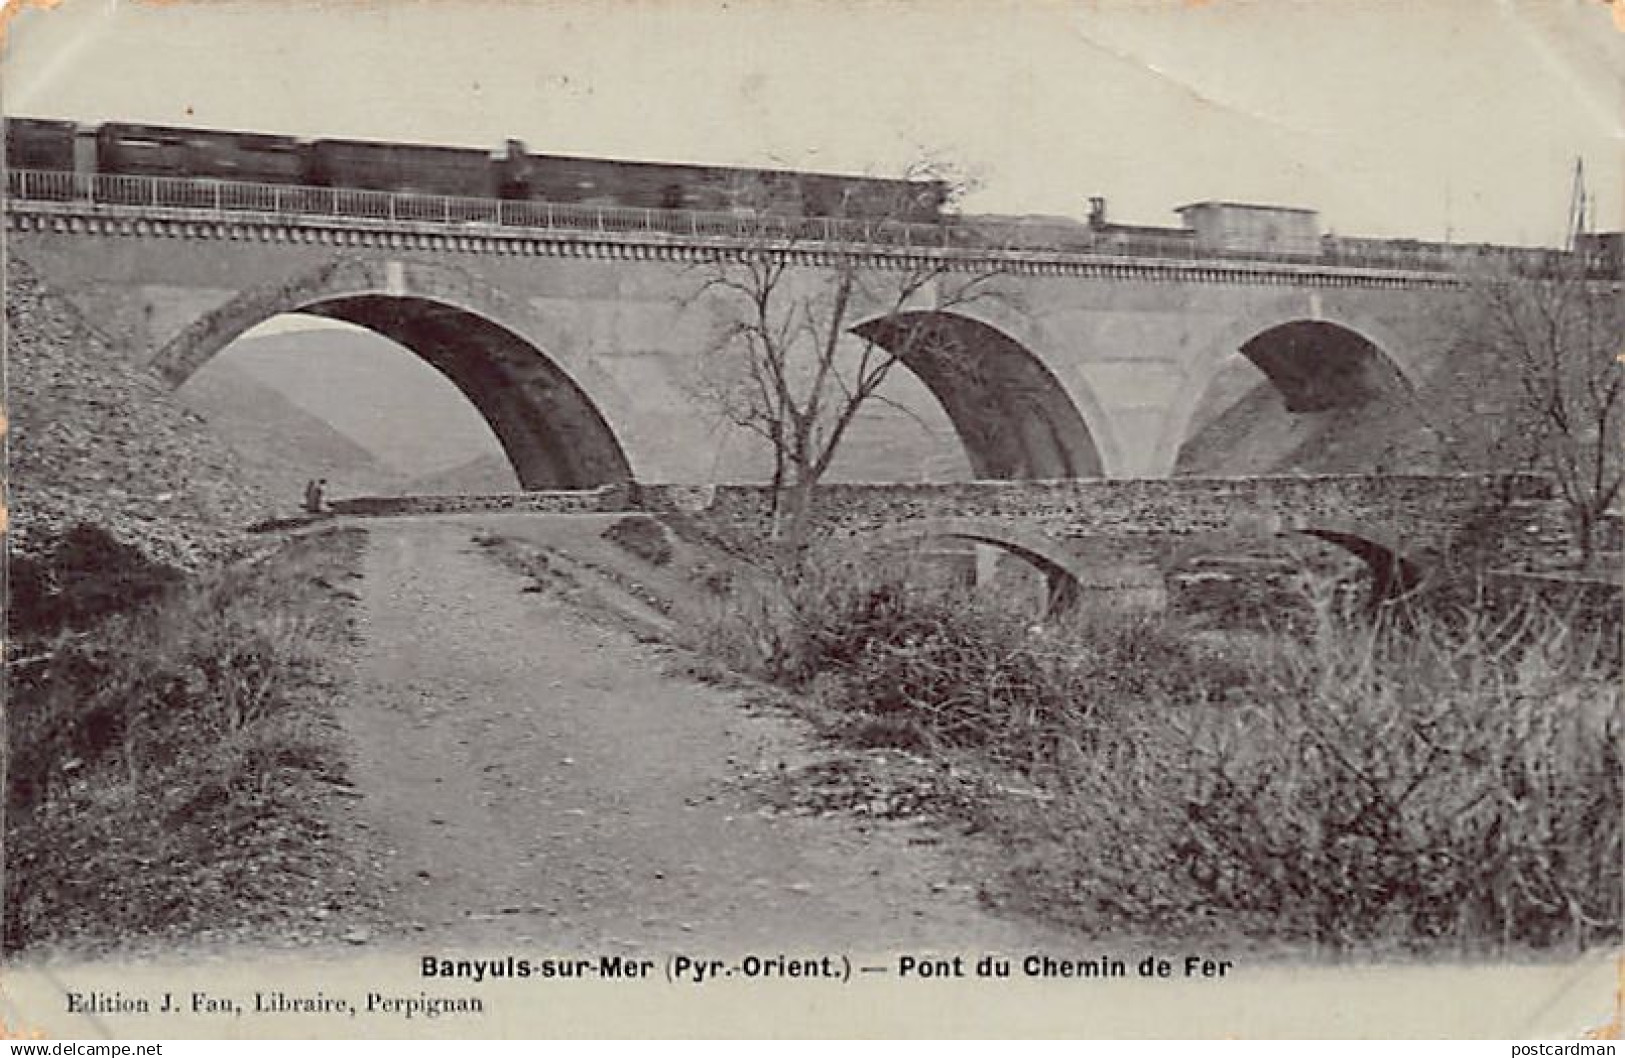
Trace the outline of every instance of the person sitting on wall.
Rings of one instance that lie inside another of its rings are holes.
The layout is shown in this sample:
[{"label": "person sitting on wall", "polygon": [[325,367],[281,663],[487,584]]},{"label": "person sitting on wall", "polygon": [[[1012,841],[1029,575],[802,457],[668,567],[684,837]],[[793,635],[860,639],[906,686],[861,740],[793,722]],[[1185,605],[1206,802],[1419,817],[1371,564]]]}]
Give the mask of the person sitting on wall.
[{"label": "person sitting on wall", "polygon": [[327,483],[325,479],[307,481],[304,495],[305,509],[308,514],[319,514],[325,511],[325,490]]}]

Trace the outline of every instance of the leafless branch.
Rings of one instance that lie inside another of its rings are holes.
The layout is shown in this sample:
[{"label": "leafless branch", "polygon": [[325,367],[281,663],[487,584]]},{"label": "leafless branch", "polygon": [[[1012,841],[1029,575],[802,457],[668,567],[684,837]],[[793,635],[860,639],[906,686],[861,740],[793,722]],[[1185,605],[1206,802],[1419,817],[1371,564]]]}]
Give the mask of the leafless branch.
[{"label": "leafless branch", "polygon": [[1472,285],[1467,333],[1478,354],[1488,356],[1498,374],[1513,378],[1517,401],[1513,421],[1506,424],[1508,434],[1527,446],[1535,466],[1551,477],[1568,511],[1582,563],[1592,558],[1596,527],[1619,497],[1625,481],[1625,465],[1620,440],[1625,430],[1625,376],[1615,357],[1625,343],[1625,308],[1616,285],[1588,278],[1577,268],[1539,277],[1492,275],[1480,276]]},{"label": "leafless branch", "polygon": [[[1010,297],[998,285],[1003,268],[971,268],[928,251],[900,246],[818,248],[818,265],[793,252],[805,234],[822,228],[794,219],[773,220],[763,216],[746,245],[717,252],[695,266],[701,278],[690,305],[703,305],[718,316],[716,337],[694,391],[730,423],[764,439],[774,452],[776,484],[798,494],[787,506],[794,518],[827,472],[858,414],[871,400],[901,408],[881,392],[896,366],[926,356],[963,358],[968,354],[948,340],[932,314],[961,311]],[[868,231],[889,231],[917,211],[920,196],[933,201],[952,195],[954,184],[890,184],[896,200],[887,204],[870,198],[854,203]],[[941,167],[922,166],[909,177],[942,180]]]}]

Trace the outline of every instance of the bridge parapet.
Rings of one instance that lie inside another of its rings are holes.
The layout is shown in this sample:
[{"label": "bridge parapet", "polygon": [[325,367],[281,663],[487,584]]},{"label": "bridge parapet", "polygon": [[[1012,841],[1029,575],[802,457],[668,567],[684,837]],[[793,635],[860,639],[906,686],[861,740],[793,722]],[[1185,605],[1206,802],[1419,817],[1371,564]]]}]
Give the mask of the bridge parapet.
[{"label": "bridge parapet", "polygon": [[[1498,504],[1542,499],[1550,495],[1550,482],[1536,475],[1466,476],[1319,476],[1195,479],[1004,481],[917,485],[830,485],[819,488],[815,502],[814,531],[840,537],[891,530],[913,521],[952,519],[998,520],[1043,531],[1056,538],[1161,537],[1232,531],[1249,524],[1276,532],[1361,523],[1384,528],[1384,535],[1426,547],[1451,538],[1471,515]],[[766,486],[719,485],[697,494],[692,487],[645,485],[637,487],[638,505],[645,510],[693,512],[735,532],[764,535],[771,525],[772,493]]]},{"label": "bridge parapet", "polygon": [[399,516],[505,512],[543,514],[615,513],[634,509],[630,487],[625,485],[610,485],[588,490],[552,490],[495,494],[358,497],[333,500],[328,507],[337,515],[378,516]]},{"label": "bridge parapet", "polygon": [[462,235],[536,235],[629,238],[661,244],[821,250],[836,253],[901,253],[975,265],[991,262],[1068,270],[1091,262],[1158,261],[1244,272],[1263,270],[1292,276],[1381,275],[1426,284],[1454,284],[1458,274],[1493,261],[1523,270],[1549,268],[1555,251],[1505,247],[1454,247],[1411,241],[1328,239],[1313,254],[1208,249],[1173,233],[1104,237],[1082,228],[1063,245],[1019,223],[950,218],[934,224],[877,219],[643,208],[453,196],[227,180],[23,170],[6,173],[7,211],[64,216],[88,210],[97,215],[153,220],[226,222],[252,220],[292,225],[323,221],[386,231]]}]

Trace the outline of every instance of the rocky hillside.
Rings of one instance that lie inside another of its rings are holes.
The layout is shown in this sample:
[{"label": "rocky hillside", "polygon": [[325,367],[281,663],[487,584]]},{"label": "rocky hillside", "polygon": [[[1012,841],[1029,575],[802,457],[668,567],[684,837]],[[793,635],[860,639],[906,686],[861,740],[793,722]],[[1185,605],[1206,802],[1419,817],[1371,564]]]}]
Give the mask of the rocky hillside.
[{"label": "rocky hillside", "polygon": [[1413,402],[1373,402],[1363,406],[1302,413],[1289,412],[1279,391],[1264,381],[1192,435],[1181,452],[1176,474],[1198,476],[1440,472],[1447,473],[1469,468],[1440,448],[1440,439],[1423,420]]},{"label": "rocky hillside", "polygon": [[34,553],[71,526],[83,522],[98,525],[159,561],[184,568],[199,568],[242,548],[241,528],[269,514],[274,504],[255,487],[225,444],[209,432],[202,418],[180,405],[167,386],[101,337],[69,304],[46,291],[26,263],[12,256],[5,272],[10,432],[10,505],[13,551],[23,555]]},{"label": "rocky hillside", "polygon": [[1180,452],[1175,474],[1199,476],[1384,473],[1450,473],[1509,470],[1529,465],[1520,454],[1526,447],[1514,432],[1515,410],[1521,402],[1517,379],[1483,369],[1484,359],[1468,350],[1444,360],[1420,381],[1414,393],[1399,389],[1361,404],[1310,412],[1290,412],[1280,391],[1239,353],[1214,381],[1193,419],[1189,437]]}]

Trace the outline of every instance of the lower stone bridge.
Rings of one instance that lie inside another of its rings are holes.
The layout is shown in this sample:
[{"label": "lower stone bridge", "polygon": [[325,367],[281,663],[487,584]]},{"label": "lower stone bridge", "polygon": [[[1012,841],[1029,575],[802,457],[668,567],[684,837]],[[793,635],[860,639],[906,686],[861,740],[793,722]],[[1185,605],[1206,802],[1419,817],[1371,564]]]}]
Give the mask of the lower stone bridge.
[{"label": "lower stone bridge", "polygon": [[[816,490],[812,528],[813,536],[876,549],[943,538],[987,545],[1019,557],[1041,570],[1049,580],[1052,603],[1089,591],[1119,591],[1144,604],[1160,605],[1166,574],[1195,554],[1223,549],[1226,541],[1300,534],[1340,546],[1366,563],[1378,598],[1406,593],[1469,548],[1513,569],[1526,565],[1531,553],[1561,546],[1561,524],[1549,481],[1532,475],[1456,476],[1342,476],[1200,479],[989,481],[953,484],[829,485]],[[706,534],[737,549],[757,550],[774,536],[774,490],[759,485],[665,485],[627,484],[587,491],[522,493],[503,496],[415,497],[342,501],[333,505],[339,513],[376,514],[500,510],[562,513],[633,511],[679,516]]]},{"label": "lower stone bridge", "polygon": [[[1052,601],[1069,598],[1080,590],[1124,592],[1159,605],[1167,573],[1195,554],[1222,548],[1228,542],[1301,534],[1339,546],[1363,561],[1372,573],[1374,595],[1385,598],[1408,592],[1468,547],[1508,565],[1522,565],[1529,551],[1555,544],[1550,482],[1534,475],[1497,476],[1344,476],[1202,479],[995,481],[940,485],[831,485],[817,491],[813,534],[875,548],[935,539],[954,539],[991,546],[1026,560],[1049,577]],[[773,491],[751,486],[677,487],[637,488],[637,506],[642,510],[684,512],[721,536],[747,540],[766,538],[773,531]]]}]

